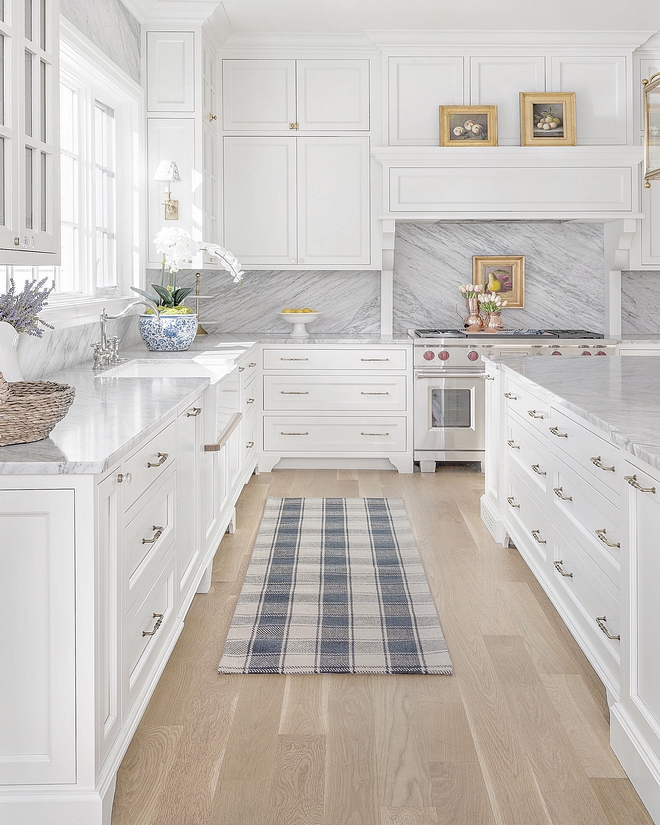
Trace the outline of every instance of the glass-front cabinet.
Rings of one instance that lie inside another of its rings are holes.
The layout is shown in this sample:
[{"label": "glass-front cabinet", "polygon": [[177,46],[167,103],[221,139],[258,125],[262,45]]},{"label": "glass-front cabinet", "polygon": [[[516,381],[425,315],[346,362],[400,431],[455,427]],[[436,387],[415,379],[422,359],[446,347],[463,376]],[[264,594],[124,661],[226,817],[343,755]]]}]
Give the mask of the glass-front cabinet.
[{"label": "glass-front cabinet", "polygon": [[59,129],[57,116],[59,91],[58,72],[59,0],[0,0],[0,263],[58,263],[60,243],[59,214]]}]

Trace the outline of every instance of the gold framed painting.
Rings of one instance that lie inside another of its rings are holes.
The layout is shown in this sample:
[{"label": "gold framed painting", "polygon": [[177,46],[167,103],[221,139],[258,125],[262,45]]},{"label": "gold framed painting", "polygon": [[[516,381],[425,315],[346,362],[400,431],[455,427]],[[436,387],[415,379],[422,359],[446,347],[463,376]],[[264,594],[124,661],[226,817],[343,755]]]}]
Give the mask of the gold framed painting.
[{"label": "gold framed painting", "polygon": [[497,146],[497,106],[440,106],[440,146]]},{"label": "gold framed painting", "polygon": [[484,291],[494,292],[507,302],[506,308],[524,308],[524,256],[473,256],[473,272],[472,283],[484,285]]},{"label": "gold framed painting", "polygon": [[645,149],[644,162],[644,187],[649,188],[652,180],[660,179],[660,71],[647,79],[641,80],[644,88],[644,145]]},{"label": "gold framed painting", "polygon": [[576,124],[575,93],[528,93],[520,92],[521,146],[576,146]]}]

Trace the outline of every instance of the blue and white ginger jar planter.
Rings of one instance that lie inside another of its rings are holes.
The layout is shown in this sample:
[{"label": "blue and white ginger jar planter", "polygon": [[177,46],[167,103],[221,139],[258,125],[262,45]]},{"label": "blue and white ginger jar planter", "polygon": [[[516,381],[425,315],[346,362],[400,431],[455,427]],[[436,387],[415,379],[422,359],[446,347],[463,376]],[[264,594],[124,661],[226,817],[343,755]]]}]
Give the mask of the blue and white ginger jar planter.
[{"label": "blue and white ginger jar planter", "polygon": [[196,313],[186,315],[163,315],[159,318],[155,315],[140,315],[138,321],[139,331],[145,344],[150,351],[183,351],[189,348],[196,335],[198,323]]}]

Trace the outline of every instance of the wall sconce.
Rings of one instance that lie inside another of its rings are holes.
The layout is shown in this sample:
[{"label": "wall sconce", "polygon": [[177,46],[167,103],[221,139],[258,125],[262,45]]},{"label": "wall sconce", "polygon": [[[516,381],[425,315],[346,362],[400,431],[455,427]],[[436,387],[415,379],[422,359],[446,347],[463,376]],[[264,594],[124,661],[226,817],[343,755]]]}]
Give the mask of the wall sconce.
[{"label": "wall sconce", "polygon": [[171,200],[171,183],[181,181],[177,165],[175,161],[161,161],[158,166],[153,180],[166,183],[165,199],[163,203],[165,209],[164,220],[178,220],[178,200]]}]

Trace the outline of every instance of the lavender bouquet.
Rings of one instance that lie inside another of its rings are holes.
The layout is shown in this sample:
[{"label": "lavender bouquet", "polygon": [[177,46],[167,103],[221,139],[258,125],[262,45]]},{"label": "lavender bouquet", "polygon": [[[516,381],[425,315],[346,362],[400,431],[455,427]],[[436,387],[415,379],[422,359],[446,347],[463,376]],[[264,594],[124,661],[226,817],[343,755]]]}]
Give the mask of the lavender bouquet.
[{"label": "lavender bouquet", "polygon": [[43,287],[48,279],[26,281],[22,290],[17,292],[14,280],[10,277],[10,288],[6,293],[0,296],[0,321],[5,321],[14,327],[18,332],[42,338],[43,330],[39,325],[52,329],[53,327],[39,318],[38,314],[47,303],[47,299],[54,287]]}]

